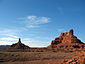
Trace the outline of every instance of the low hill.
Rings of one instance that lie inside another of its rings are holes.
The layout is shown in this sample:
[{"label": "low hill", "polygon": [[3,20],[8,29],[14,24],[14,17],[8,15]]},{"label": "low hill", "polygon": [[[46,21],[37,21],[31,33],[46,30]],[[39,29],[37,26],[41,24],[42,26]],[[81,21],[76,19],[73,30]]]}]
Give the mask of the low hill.
[{"label": "low hill", "polygon": [[0,45],[0,49],[5,49],[10,47],[12,45]]}]

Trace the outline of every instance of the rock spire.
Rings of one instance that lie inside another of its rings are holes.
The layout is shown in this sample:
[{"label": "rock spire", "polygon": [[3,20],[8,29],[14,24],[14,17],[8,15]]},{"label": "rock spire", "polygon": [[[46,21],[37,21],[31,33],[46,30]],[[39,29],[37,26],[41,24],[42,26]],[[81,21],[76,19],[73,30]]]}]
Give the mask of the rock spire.
[{"label": "rock spire", "polygon": [[30,47],[25,45],[25,44],[22,43],[20,37],[19,40],[17,43],[11,45],[10,48],[11,49],[29,49]]}]

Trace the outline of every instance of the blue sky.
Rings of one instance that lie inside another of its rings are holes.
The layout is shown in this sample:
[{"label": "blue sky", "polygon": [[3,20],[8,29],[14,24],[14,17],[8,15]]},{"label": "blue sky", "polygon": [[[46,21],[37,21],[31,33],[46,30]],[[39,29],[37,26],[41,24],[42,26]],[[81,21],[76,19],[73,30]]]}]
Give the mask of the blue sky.
[{"label": "blue sky", "polygon": [[84,42],[85,42],[85,29],[84,31],[85,25],[85,0],[0,0],[0,44],[3,45],[8,45],[8,44],[10,45],[17,42],[18,38],[21,38],[23,43],[30,46],[31,47],[41,47],[50,45],[50,43],[54,38],[59,36],[61,32],[65,32],[71,29],[74,29],[75,32],[74,32],[76,36]]}]

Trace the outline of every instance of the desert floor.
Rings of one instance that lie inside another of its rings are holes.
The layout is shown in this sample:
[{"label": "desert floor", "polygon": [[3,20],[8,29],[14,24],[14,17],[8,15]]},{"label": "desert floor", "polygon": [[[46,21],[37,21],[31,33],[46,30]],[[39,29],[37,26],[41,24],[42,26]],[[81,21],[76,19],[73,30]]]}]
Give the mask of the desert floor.
[{"label": "desert floor", "polygon": [[[79,53],[78,55],[79,51],[55,51],[41,52],[6,52],[0,51],[0,64],[63,64],[63,62],[65,62],[75,57],[79,56]],[[82,55],[81,53],[80,55]]]}]

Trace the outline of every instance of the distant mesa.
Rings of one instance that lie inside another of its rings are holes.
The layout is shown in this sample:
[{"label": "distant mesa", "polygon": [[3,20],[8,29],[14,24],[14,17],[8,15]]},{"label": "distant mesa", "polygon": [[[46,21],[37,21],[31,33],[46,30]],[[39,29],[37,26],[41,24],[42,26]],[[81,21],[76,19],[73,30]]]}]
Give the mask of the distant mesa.
[{"label": "distant mesa", "polygon": [[10,48],[10,45],[0,45],[0,49],[5,49]]},{"label": "distant mesa", "polygon": [[29,49],[30,47],[22,43],[21,44],[21,39],[19,37],[19,41],[16,43],[11,45],[10,48],[11,49]]},{"label": "distant mesa", "polygon": [[67,31],[69,32],[61,33],[59,37],[55,38],[51,43],[51,45],[46,48],[83,48],[85,46],[83,42],[80,41],[82,40],[79,40],[75,35],[74,37],[74,32],[72,28],[71,30]]}]

